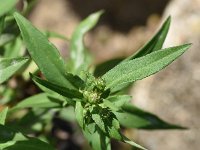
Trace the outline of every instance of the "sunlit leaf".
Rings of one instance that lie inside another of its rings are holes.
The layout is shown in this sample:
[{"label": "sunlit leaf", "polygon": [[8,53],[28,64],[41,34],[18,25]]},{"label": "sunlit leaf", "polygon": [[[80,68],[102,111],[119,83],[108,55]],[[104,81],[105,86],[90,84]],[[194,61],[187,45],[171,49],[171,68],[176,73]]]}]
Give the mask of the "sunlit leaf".
[{"label": "sunlit leaf", "polygon": [[87,55],[86,47],[85,47],[83,39],[85,34],[94,27],[97,23],[102,13],[102,11],[99,11],[99,12],[92,14],[86,18],[86,19],[81,22],[75,30],[70,41],[70,56],[71,60],[70,61],[71,63],[69,67],[73,73],[80,69],[83,70],[85,70],[88,66],[87,61],[88,59],[86,55]]},{"label": "sunlit leaf", "polygon": [[190,46],[190,44],[186,44],[184,45],[178,46],[164,49],[161,51],[157,51],[142,57],[125,62],[118,65],[103,75],[103,79],[105,80],[107,84],[107,88],[111,88],[112,93],[113,92],[125,87],[123,86],[127,84],[135,81],[140,80],[153,74],[161,70],[167,66],[186,51]]},{"label": "sunlit leaf", "polygon": [[147,150],[147,149],[143,147],[136,143],[124,136],[122,136],[123,138],[122,142],[124,142],[138,148],[143,150]]},{"label": "sunlit leaf", "polygon": [[126,61],[141,57],[146,55],[154,51],[160,50],[162,47],[165,40],[170,26],[171,18],[172,17],[168,17],[164,23],[163,24],[159,31],[153,36],[151,40],[146,43],[142,48],[137,51],[139,52],[135,52],[137,53],[130,56],[126,59],[123,61],[121,62],[126,62]]},{"label": "sunlit leaf", "polygon": [[47,80],[60,86],[64,87],[73,88],[73,87],[65,77],[65,72],[66,72],[64,60],[63,60],[58,51],[54,45],[48,41],[47,37],[33,26],[31,23],[18,13],[14,13],[14,16],[20,29],[23,39],[32,58],[38,66],[39,68],[45,76]]}]

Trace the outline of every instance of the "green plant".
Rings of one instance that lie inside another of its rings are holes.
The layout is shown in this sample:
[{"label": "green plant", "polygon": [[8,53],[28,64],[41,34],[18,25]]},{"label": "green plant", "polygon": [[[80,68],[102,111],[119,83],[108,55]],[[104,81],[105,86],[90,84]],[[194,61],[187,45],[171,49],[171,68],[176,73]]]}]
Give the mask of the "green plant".
[{"label": "green plant", "polygon": [[[4,150],[19,150],[23,149],[36,150],[54,149],[48,142],[44,142],[38,138],[25,136],[26,131],[19,125],[17,128],[5,122],[6,116],[10,117],[16,112],[25,108],[32,108],[34,115],[31,121],[35,120],[34,124],[39,123],[42,127],[38,129],[32,126],[30,127],[33,131],[37,130],[42,131],[43,127],[48,125],[52,117],[48,112],[49,109],[58,112],[63,108],[73,107],[76,119],[84,135],[87,139],[89,143],[94,150],[110,150],[110,140],[115,139],[132,145],[141,149],[146,149],[130,140],[121,133],[120,126],[131,128],[148,129],[185,129],[177,125],[170,124],[162,120],[156,116],[140,109],[130,103],[131,96],[125,94],[120,92],[134,82],[149,76],[163,69],[186,51],[190,46],[190,44],[161,49],[168,31],[170,23],[170,17],[166,20],[161,28],[149,42],[136,53],[125,59],[112,60],[99,65],[93,69],[90,67],[92,60],[83,42],[83,38],[86,33],[95,26],[103,11],[100,11],[89,16],[78,25],[70,40],[70,57],[65,61],[60,55],[58,51],[53,44],[48,41],[48,37],[33,26],[30,22],[17,12],[14,12],[14,17],[20,30],[23,41],[29,53],[30,57],[21,57],[26,54],[19,55],[23,44],[16,29],[15,40],[20,40],[20,44],[14,44],[17,50],[17,55],[15,54],[9,58],[6,54],[12,54],[10,47],[3,44],[4,52],[0,61],[0,83],[4,83],[20,69],[25,70],[30,63],[30,61],[34,61],[37,65],[42,74],[42,78],[38,76],[37,67],[34,72],[30,73],[30,77],[43,92],[29,97],[19,102],[11,108],[7,107],[0,112],[0,149]],[[4,24],[6,12],[0,12],[1,24]],[[17,121],[28,123],[23,116]],[[5,25],[0,31],[5,34]],[[30,109],[25,116],[30,115]],[[6,44],[12,45],[11,42]],[[12,26],[16,27],[16,23]],[[9,103],[6,100],[5,104]]]}]

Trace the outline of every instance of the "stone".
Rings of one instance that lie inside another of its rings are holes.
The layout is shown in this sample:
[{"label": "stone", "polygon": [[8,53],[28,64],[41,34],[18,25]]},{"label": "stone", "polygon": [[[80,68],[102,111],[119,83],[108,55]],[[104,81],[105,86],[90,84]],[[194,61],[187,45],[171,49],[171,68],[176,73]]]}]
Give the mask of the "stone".
[{"label": "stone", "polygon": [[132,90],[132,94],[134,97],[133,103],[142,108],[156,114],[166,121],[188,127],[188,130],[180,130],[154,131],[148,132],[150,131],[139,130],[137,133],[138,140],[149,149],[154,150],[178,150],[199,149],[200,145],[200,107],[200,50],[200,11],[200,0],[172,0],[167,7],[163,16],[163,20],[169,15],[173,16],[169,34],[165,43],[164,47],[174,46],[186,43],[193,43],[192,47],[187,52],[165,69],[157,74],[136,83]]}]

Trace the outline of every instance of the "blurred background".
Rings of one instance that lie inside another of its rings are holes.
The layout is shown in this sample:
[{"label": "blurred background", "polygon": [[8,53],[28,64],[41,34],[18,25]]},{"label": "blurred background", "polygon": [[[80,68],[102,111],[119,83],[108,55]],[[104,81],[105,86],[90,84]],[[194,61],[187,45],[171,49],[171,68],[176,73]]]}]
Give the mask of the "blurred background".
[{"label": "blurred background", "polygon": [[[176,130],[158,131],[152,131],[136,130],[129,132],[134,139],[144,146],[151,150],[197,150],[200,146],[200,57],[200,0],[111,0],[39,0],[29,16],[34,25],[41,29],[46,30],[54,31],[64,35],[70,38],[73,31],[79,22],[88,15],[101,9],[105,10],[104,14],[101,18],[96,28],[89,33],[85,38],[86,44],[95,58],[95,63],[99,63],[112,58],[127,56],[134,52],[150,39],[165,19],[171,14],[172,20],[171,27],[165,45],[166,47],[173,46],[185,43],[193,43],[192,48],[166,69],[155,75],[138,82],[132,88],[130,92],[134,98],[132,103],[146,110],[156,114],[166,121],[188,127],[188,130],[180,131]],[[52,40],[64,56],[68,56],[68,50],[69,44],[58,39]]]}]

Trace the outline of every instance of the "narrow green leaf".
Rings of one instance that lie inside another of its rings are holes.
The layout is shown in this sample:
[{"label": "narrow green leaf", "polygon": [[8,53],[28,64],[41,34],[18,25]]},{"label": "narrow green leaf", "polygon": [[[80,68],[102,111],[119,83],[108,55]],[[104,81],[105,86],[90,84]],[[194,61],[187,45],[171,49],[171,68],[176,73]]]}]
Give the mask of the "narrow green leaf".
[{"label": "narrow green leaf", "polygon": [[44,93],[39,93],[41,94],[37,94],[33,96],[27,98],[21,101],[15,106],[10,110],[14,109],[29,108],[27,107],[34,108],[53,108],[62,107],[63,100],[60,100],[48,94]]},{"label": "narrow green leaf", "polygon": [[84,109],[81,103],[82,102],[77,101],[75,107],[75,113],[76,119],[82,129],[84,125],[84,116],[83,112],[84,114]]},{"label": "narrow green leaf", "polygon": [[46,80],[42,80],[42,79],[36,76],[32,75],[31,76],[33,81],[39,84],[40,84],[45,87],[53,91],[58,93],[59,94],[68,98],[82,98],[82,94],[78,91],[76,90],[70,89],[57,85]]},{"label": "narrow green leaf", "polygon": [[0,0],[0,17],[7,13],[9,11],[13,8],[14,8],[14,7],[16,4],[18,0]]},{"label": "narrow green leaf", "polygon": [[8,110],[8,107],[4,108],[0,113],[0,124],[4,125],[5,123],[6,118]]},{"label": "narrow green leaf", "polygon": [[107,88],[111,88],[112,93],[113,92],[125,87],[123,86],[126,84],[131,83],[135,81],[140,80],[153,74],[161,70],[167,66],[186,51],[190,46],[190,44],[187,44],[179,46],[164,49],[161,51],[157,51],[147,55],[146,56],[131,60],[120,64],[115,67],[106,73],[103,77],[107,84]]},{"label": "narrow green leaf", "polygon": [[10,128],[0,125],[0,149],[3,150],[37,150],[54,150],[50,145],[46,143],[35,138],[30,138],[26,136],[25,136],[21,133]]},{"label": "narrow green leaf", "polygon": [[86,48],[83,41],[84,35],[95,26],[98,21],[100,16],[101,16],[102,12],[103,11],[99,11],[99,12],[92,14],[86,18],[86,19],[81,22],[75,30],[70,41],[70,56],[72,65],[68,66],[71,68],[72,72],[75,72],[80,69],[84,70],[86,68],[82,68],[86,65],[84,65],[87,61],[87,57],[85,53],[86,53]]},{"label": "narrow green leaf", "polygon": [[124,142],[138,148],[143,150],[147,150],[147,149],[143,147],[136,143],[124,136],[122,136],[123,138],[122,142]]},{"label": "narrow green leaf", "polygon": [[163,24],[162,26],[157,33],[153,36],[151,40],[144,45],[145,46],[138,50],[139,51],[135,54],[134,54],[123,61],[121,62],[126,62],[126,61],[141,57],[146,55],[154,51],[160,50],[162,47],[165,40],[170,26],[171,19],[170,15]]},{"label": "narrow green leaf", "polygon": [[[56,98],[54,99],[58,99],[64,102],[63,105],[64,106],[67,104],[73,105],[74,106],[75,105],[75,101],[72,101],[71,98],[68,98],[62,95],[55,91],[54,92],[54,88],[50,89],[49,87],[46,87],[46,85],[41,84],[38,82],[36,82],[34,81],[37,86],[44,92],[50,96]],[[29,72],[29,76],[30,78],[30,74]],[[74,91],[73,89],[72,91]]]},{"label": "narrow green leaf", "polygon": [[141,128],[151,126],[153,127],[153,123],[152,125],[151,122],[147,119],[144,117],[142,117],[133,113],[131,113],[124,111],[120,111],[118,112],[114,112],[119,121],[122,126],[129,128]]},{"label": "narrow green leaf", "polygon": [[15,58],[11,59],[3,58],[4,59],[0,59],[0,84],[4,82],[14,74],[23,66],[28,62],[28,58]]},{"label": "narrow green leaf", "polygon": [[[130,60],[144,56],[153,52],[161,49],[165,40],[170,26],[171,19],[170,15],[163,24],[159,31],[154,35],[150,41],[145,44],[142,48],[138,50],[138,53],[137,51],[135,55],[135,53],[122,61],[120,62],[122,63],[126,62]],[[131,84],[132,83],[129,83],[121,85],[121,89],[125,88]],[[109,68],[108,70],[110,70]]]},{"label": "narrow green leaf", "polygon": [[186,129],[180,126],[168,123],[160,119],[160,118],[153,114],[142,110],[131,104],[126,103],[126,104],[122,106],[122,111],[114,112],[114,113],[118,119],[121,125],[128,128],[135,128],[151,130],[154,129]]},{"label": "narrow green leaf", "polygon": [[53,44],[48,41],[47,37],[34,27],[31,23],[18,13],[14,13],[14,16],[20,29],[23,39],[32,58],[38,66],[46,78],[48,80],[51,82],[63,87],[73,88],[73,87],[65,77],[65,73],[66,71],[64,62],[58,51]]}]

